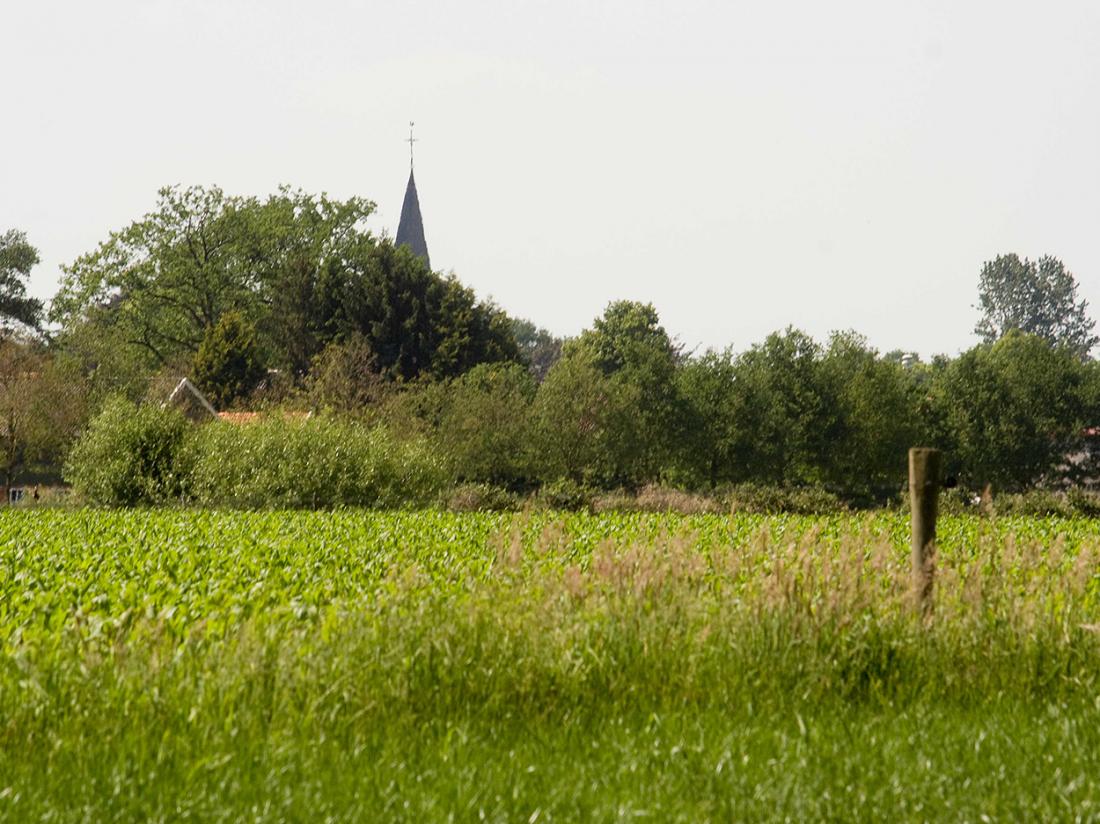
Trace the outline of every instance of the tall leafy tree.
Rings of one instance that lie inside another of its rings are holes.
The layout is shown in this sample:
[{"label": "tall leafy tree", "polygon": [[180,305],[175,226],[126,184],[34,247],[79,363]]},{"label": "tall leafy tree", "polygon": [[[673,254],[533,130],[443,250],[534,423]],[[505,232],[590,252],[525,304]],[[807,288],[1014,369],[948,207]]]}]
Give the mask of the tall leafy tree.
[{"label": "tall leafy tree", "polygon": [[84,322],[115,333],[119,344],[139,350],[148,362],[158,365],[166,363],[182,352],[193,354],[224,311],[244,308],[253,301],[249,272],[238,253],[240,201],[226,196],[219,188],[161,189],[157,209],[125,228],[115,232],[93,252],[82,256],[64,269],[61,287],[51,307],[51,317],[66,331]]},{"label": "tall leafy tree", "polygon": [[822,350],[814,340],[800,330],[790,329],[769,335],[764,342],[741,354],[735,362],[734,379],[737,385],[733,411],[737,436],[733,453],[741,480],[778,484],[819,483],[824,481],[821,457],[840,431],[835,400],[828,396],[829,387],[822,382],[819,366]]},{"label": "tall leafy tree", "polygon": [[863,338],[851,332],[834,333],[824,348],[798,330],[788,329],[735,358],[731,353],[708,353],[685,364],[679,371],[680,388],[687,404],[684,464],[705,482],[761,482],[780,485],[814,483],[867,501],[894,492],[904,475],[905,450],[920,439],[921,426],[914,417],[918,384],[915,374],[897,361],[879,357]]},{"label": "tall leafy tree", "polygon": [[701,356],[689,359],[677,372],[678,389],[684,404],[684,423],[679,455],[680,480],[694,486],[708,485],[714,487],[720,483],[733,481],[738,477],[735,452],[738,442],[735,413],[738,387],[735,381],[735,357],[729,349],[723,352],[708,351]]},{"label": "tall leafy tree", "polygon": [[40,261],[37,249],[27,241],[25,232],[10,230],[0,236],[0,327],[7,332],[13,322],[34,328],[40,325],[43,308],[42,302],[26,295],[26,282],[33,267]]},{"label": "tall leafy tree", "polygon": [[535,394],[535,380],[522,365],[517,363],[499,364],[480,364],[451,382],[441,414],[438,438],[444,452],[450,457],[458,478],[465,481],[482,481],[519,487],[530,478],[528,452],[530,421],[530,406]]},{"label": "tall leafy tree", "polygon": [[1094,397],[1090,365],[1083,362],[1067,347],[1054,347],[1040,337],[1012,331],[993,344],[977,346],[937,370],[932,388],[944,427],[943,436],[953,468],[961,472],[964,483],[978,490],[989,482],[1002,489],[1019,490],[1052,476],[1078,441],[1087,419],[1089,400]]},{"label": "tall leafy tree", "polygon": [[560,358],[564,341],[545,329],[537,326],[530,320],[519,318],[511,318],[511,330],[523,358],[526,362],[529,370],[537,382],[542,382],[553,365]]},{"label": "tall leafy tree", "polygon": [[1044,256],[1035,261],[1009,254],[985,263],[980,274],[978,307],[983,314],[974,330],[987,342],[993,342],[1013,330],[1037,336],[1055,345],[1066,347],[1082,357],[1087,356],[1100,339],[1094,332],[1096,323],[1087,314],[1087,301],[1077,297],[1077,282],[1061,261],[1053,256]]},{"label": "tall leafy tree", "polygon": [[262,264],[261,271],[265,273],[258,286],[261,308],[256,322],[260,337],[270,351],[271,365],[300,376],[309,369],[312,360],[333,338],[323,311],[324,285],[334,273],[342,273],[358,258],[375,247],[375,238],[365,229],[364,221],[375,210],[372,202],[354,197],[344,201],[284,189],[265,201],[261,207],[247,211],[249,257]]},{"label": "tall leafy tree", "polygon": [[[679,352],[660,322],[659,316],[652,305],[631,301],[619,301],[609,304],[603,315],[594,321],[592,327],[564,345],[562,357],[549,372],[543,387],[549,392],[551,382],[555,392],[570,381],[576,381],[579,395],[599,400],[602,406],[592,404],[573,406],[574,411],[593,421],[600,421],[598,429],[604,442],[602,473],[609,482],[631,485],[657,480],[672,464],[684,420],[684,409],[676,381]],[[605,379],[606,387],[591,378],[590,369]],[[629,414],[620,414],[623,404],[630,404]]]},{"label": "tall leafy tree", "polygon": [[86,397],[82,380],[63,363],[52,357],[38,343],[10,338],[0,342],[0,476],[5,492],[27,468],[39,464],[59,462],[84,420]]},{"label": "tall leafy tree", "polygon": [[541,480],[548,483],[564,478],[580,483],[611,486],[648,480],[644,444],[640,439],[637,412],[641,405],[637,386],[608,376],[594,363],[590,353],[582,349],[572,349],[556,362],[538,389],[531,412],[531,432],[533,463]]},{"label": "tall leafy tree", "polygon": [[832,334],[818,366],[818,379],[822,395],[832,406],[826,418],[831,433],[820,457],[822,479],[830,488],[869,500],[887,496],[898,491],[906,476],[907,448],[917,445],[926,431],[919,410],[919,373],[894,358],[878,356],[863,337],[851,332]]},{"label": "tall leafy tree", "polygon": [[408,381],[423,376],[443,379],[460,375],[479,363],[516,362],[522,360],[506,315],[491,303],[479,301],[473,291],[453,277],[442,277],[428,270],[424,262],[405,247],[397,248],[388,241],[360,245],[342,270],[330,272],[319,289],[321,321],[327,334],[338,341],[359,333],[375,353],[380,371],[390,379]]},{"label": "tall leafy tree", "polygon": [[361,335],[376,357],[380,373],[391,379],[411,379],[424,375],[445,379],[462,373],[478,363],[520,360],[505,314],[451,277],[434,275],[418,257],[372,237],[363,224],[375,205],[358,197],[340,201],[284,188],[265,200],[229,196],[217,188],[162,189],[156,210],[110,237],[98,249],[66,267],[61,289],[53,304],[50,316],[62,326],[61,343],[93,366],[99,366],[135,385],[133,376],[181,363],[192,357],[223,315],[234,311],[254,327],[264,363],[301,380],[325,346]]},{"label": "tall leafy tree", "polygon": [[176,361],[181,354],[194,354],[210,330],[227,311],[237,311],[256,325],[272,362],[291,370],[304,369],[320,348],[315,285],[330,268],[341,266],[351,248],[370,239],[362,224],[374,207],[371,202],[356,198],[341,202],[284,188],[266,200],[228,196],[218,187],[172,188],[161,189],[156,210],[113,234],[95,250],[63,268],[62,286],[52,305],[51,318],[62,326],[62,340],[80,339],[82,327],[92,326],[94,337],[109,338],[113,347],[127,347],[150,368]]}]

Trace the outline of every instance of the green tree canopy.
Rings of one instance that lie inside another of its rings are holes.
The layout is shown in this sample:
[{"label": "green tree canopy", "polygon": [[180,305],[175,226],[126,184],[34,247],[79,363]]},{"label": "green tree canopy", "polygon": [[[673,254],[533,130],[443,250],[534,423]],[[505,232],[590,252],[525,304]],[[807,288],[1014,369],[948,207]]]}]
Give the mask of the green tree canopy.
[{"label": "green tree canopy", "polygon": [[361,246],[343,269],[330,271],[319,288],[322,327],[332,339],[341,340],[355,334],[361,335],[375,353],[380,372],[391,379],[409,381],[424,375],[440,379],[458,376],[479,363],[516,362],[522,360],[506,315],[491,303],[479,301],[473,291],[453,277],[442,277],[428,270],[422,260],[405,247],[396,248],[388,241]]},{"label": "green tree canopy", "polygon": [[532,451],[535,468],[541,480],[551,482],[564,478],[578,483],[608,485],[642,481],[638,458],[645,444],[639,442],[637,411],[640,407],[637,386],[608,377],[593,363],[590,354],[583,350],[574,350],[557,361],[539,387],[532,409]]},{"label": "green tree canopy", "polygon": [[511,318],[511,330],[523,359],[527,364],[530,372],[537,382],[543,381],[550,369],[561,356],[564,341],[545,329],[537,326],[530,320],[519,318]]},{"label": "green tree canopy", "polygon": [[375,205],[356,197],[343,202],[284,188],[266,200],[229,196],[217,187],[172,188],[161,189],[157,209],[112,235],[96,249],[65,268],[60,290],[51,305],[51,319],[62,326],[62,340],[90,324],[95,335],[132,350],[149,368],[169,363],[182,354],[195,354],[207,333],[226,311],[238,311],[262,332],[261,343],[273,364],[291,369],[304,368],[320,348],[313,290],[322,273],[341,264],[357,245],[370,240],[362,224]]},{"label": "green tree canopy", "polygon": [[737,386],[733,411],[737,441],[732,451],[741,480],[780,484],[819,483],[823,481],[820,456],[837,432],[834,400],[824,395],[818,367],[822,347],[800,330],[788,329],[782,333],[773,333],[762,343],[741,354],[735,362],[734,376]]},{"label": "green tree canopy", "polygon": [[721,483],[735,481],[738,477],[735,452],[738,444],[737,421],[734,414],[736,407],[735,357],[729,349],[723,352],[709,351],[686,362],[677,373],[678,389],[684,405],[683,439],[680,445],[680,479],[692,486],[708,485],[714,487]]},{"label": "green tree canopy", "polygon": [[9,338],[0,342],[0,473],[5,489],[15,482],[27,467],[59,461],[84,421],[86,397],[83,382],[62,362],[51,356],[40,343]]},{"label": "green tree canopy", "polygon": [[521,486],[529,479],[529,435],[530,407],[535,394],[535,380],[522,365],[517,363],[479,364],[450,383],[441,415],[438,440],[450,459],[459,480]]},{"label": "green tree canopy", "polygon": [[924,424],[913,412],[917,406],[918,376],[896,360],[880,357],[862,337],[850,332],[834,333],[825,348],[797,329],[770,335],[763,343],[736,357],[728,351],[690,359],[679,371],[680,390],[687,407],[683,459],[688,475],[710,485],[745,482],[785,485],[819,484],[865,502],[895,493],[904,477],[906,450],[920,439]]},{"label": "green tree canopy", "polygon": [[979,306],[982,316],[975,330],[987,342],[991,343],[1013,330],[1037,336],[1055,345],[1066,347],[1082,357],[1087,356],[1100,339],[1094,334],[1095,322],[1087,314],[1087,301],[1077,298],[1077,281],[1061,261],[1051,256],[1044,256],[1035,261],[1009,254],[985,263],[981,270],[979,286]]},{"label": "green tree canopy", "polygon": [[27,241],[25,233],[14,229],[0,235],[0,328],[8,330],[12,321],[36,329],[41,323],[43,307],[42,302],[26,295],[26,282],[33,267],[40,262],[38,251]]},{"label": "green tree canopy", "polygon": [[879,356],[863,337],[850,331],[832,335],[818,365],[818,379],[821,394],[832,407],[826,414],[828,439],[821,443],[823,451],[820,457],[822,480],[829,488],[869,500],[884,497],[902,488],[906,477],[908,448],[920,443],[925,433],[925,425],[919,414],[919,375],[894,358]]},{"label": "green tree canopy", "polygon": [[686,411],[676,379],[679,357],[678,349],[661,324],[653,305],[632,301],[617,301],[608,305],[603,315],[595,320],[592,327],[564,345],[562,360],[578,359],[595,368],[618,388],[613,394],[618,399],[632,398],[634,407],[614,436],[617,444],[613,475],[616,482],[631,485],[658,480],[664,469],[671,466],[682,437]]},{"label": "green tree canopy", "polygon": [[264,377],[266,370],[263,364],[254,328],[239,312],[230,311],[223,314],[215,325],[208,330],[194,359],[193,370],[195,381],[217,409],[225,409],[249,395]]},{"label": "green tree canopy", "polygon": [[979,490],[986,482],[1007,490],[1021,490],[1053,474],[1077,442],[1087,420],[1088,404],[1093,392],[1089,367],[1067,348],[1053,347],[1043,338],[1012,331],[993,344],[977,346],[937,370],[934,383],[935,400],[940,409],[949,460],[968,486]]},{"label": "green tree canopy", "polygon": [[506,316],[456,280],[432,273],[419,258],[367,233],[364,223],[375,205],[358,197],[340,201],[284,188],[265,200],[228,196],[218,188],[162,189],[156,210],[111,236],[94,251],[65,268],[61,288],[51,308],[51,318],[62,326],[60,343],[81,356],[88,366],[99,366],[127,379],[191,358],[223,315],[234,311],[253,326],[263,362],[300,380],[326,345],[361,335],[375,354],[382,375],[405,380],[425,375],[443,378],[460,374],[478,363],[520,359]]}]

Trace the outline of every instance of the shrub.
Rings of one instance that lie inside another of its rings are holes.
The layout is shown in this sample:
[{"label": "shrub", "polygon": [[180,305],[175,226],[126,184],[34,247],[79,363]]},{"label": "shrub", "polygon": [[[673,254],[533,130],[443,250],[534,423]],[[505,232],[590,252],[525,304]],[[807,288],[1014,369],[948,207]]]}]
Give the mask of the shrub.
[{"label": "shrub", "polygon": [[1095,518],[1100,516],[1100,494],[1083,490],[1078,488],[1073,488],[1067,492],[1067,498],[1075,513],[1085,517]]},{"label": "shrub", "polygon": [[638,506],[642,511],[653,512],[674,512],[686,515],[718,512],[721,508],[716,500],[707,496],[656,485],[649,485],[640,490],[637,497]]},{"label": "shrub", "polygon": [[733,511],[765,514],[785,512],[799,514],[817,514],[846,511],[847,507],[843,501],[834,494],[819,487],[787,487],[749,484],[743,484],[732,488],[727,497],[730,507]]},{"label": "shrub", "polygon": [[530,408],[536,385],[526,368],[518,364],[481,364],[449,384],[436,437],[441,449],[448,455],[458,478],[463,481],[505,485],[516,488],[525,486],[533,473],[529,469],[528,451]]},{"label": "shrub", "polygon": [[687,515],[719,512],[722,508],[718,501],[707,496],[658,485],[647,485],[634,494],[621,490],[597,497],[593,502],[592,507],[597,512],[613,511],[630,512],[669,512]]},{"label": "shrub", "polygon": [[571,510],[575,511],[590,508],[593,496],[591,490],[569,479],[559,479],[541,487],[535,498],[535,503],[542,507],[549,509]]},{"label": "shrub", "polygon": [[261,356],[254,326],[239,313],[231,311],[224,314],[217,324],[208,329],[195,357],[193,371],[195,381],[218,409],[225,408],[249,394],[260,383],[266,372],[261,362]]},{"label": "shrub", "polygon": [[531,450],[538,477],[546,483],[564,479],[598,486],[631,485],[646,478],[638,467],[648,459],[648,448],[637,426],[637,411],[640,401],[636,387],[605,375],[583,353],[564,357],[557,362],[539,388],[531,409]]},{"label": "shrub", "polygon": [[446,507],[450,510],[456,512],[499,511],[513,511],[519,508],[519,499],[517,495],[503,488],[483,483],[461,484],[451,490],[446,499]]},{"label": "shrub", "polygon": [[200,504],[250,508],[278,507],[303,508],[342,506],[386,506],[419,505],[434,500],[448,478],[444,464],[421,440],[398,441],[382,428],[369,429],[351,422],[322,417],[301,419],[270,417],[244,425],[215,422],[198,429],[191,445],[194,499]]},{"label": "shrub", "polygon": [[386,384],[375,353],[366,338],[360,333],[355,333],[346,340],[329,344],[313,361],[307,381],[307,396],[313,407],[351,416],[361,415],[376,404],[386,392]]},{"label": "shrub", "polygon": [[1037,517],[1051,516],[1072,517],[1097,517],[1100,513],[1100,497],[1097,493],[1078,488],[1073,488],[1065,492],[1042,489],[1031,490],[1024,493],[1001,495],[994,497],[995,514]]},{"label": "shrub", "polygon": [[159,503],[178,498],[185,492],[187,477],[183,447],[189,424],[177,411],[150,405],[138,406],[119,397],[108,401],[73,448],[64,470],[65,480],[72,484],[76,493],[91,503],[116,506],[128,506]]}]

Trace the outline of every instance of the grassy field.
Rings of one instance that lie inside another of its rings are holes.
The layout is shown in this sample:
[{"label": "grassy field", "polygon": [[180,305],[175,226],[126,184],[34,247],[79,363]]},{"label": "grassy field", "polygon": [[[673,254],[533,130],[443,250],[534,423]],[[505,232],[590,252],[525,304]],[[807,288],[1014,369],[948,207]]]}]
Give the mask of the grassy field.
[{"label": "grassy field", "polygon": [[670,820],[1100,820],[1100,523],[1086,520],[944,518],[933,611],[923,618],[911,602],[903,515],[809,517],[614,515],[459,515],[435,512],[244,513],[41,510],[0,513],[0,819],[13,821]]}]

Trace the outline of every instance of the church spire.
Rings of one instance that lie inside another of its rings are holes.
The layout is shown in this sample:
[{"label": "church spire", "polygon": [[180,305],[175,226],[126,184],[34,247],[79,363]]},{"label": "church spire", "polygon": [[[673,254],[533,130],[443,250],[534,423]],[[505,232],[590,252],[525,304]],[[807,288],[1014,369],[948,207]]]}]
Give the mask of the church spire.
[{"label": "church spire", "polygon": [[424,234],[423,222],[420,211],[419,202],[413,171],[413,144],[418,141],[412,136],[414,123],[410,122],[410,136],[408,140],[410,147],[410,175],[408,181],[395,242],[395,246],[407,245],[414,254],[423,259],[426,265],[430,268],[430,261]]}]

